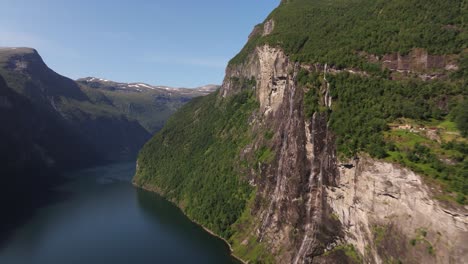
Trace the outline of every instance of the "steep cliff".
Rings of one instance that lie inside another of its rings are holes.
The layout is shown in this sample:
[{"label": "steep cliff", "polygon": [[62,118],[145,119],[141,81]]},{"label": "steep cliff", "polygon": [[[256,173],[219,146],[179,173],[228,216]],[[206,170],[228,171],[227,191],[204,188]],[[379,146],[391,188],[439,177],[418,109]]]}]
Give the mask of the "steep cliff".
[{"label": "steep cliff", "polygon": [[[464,205],[467,193],[466,138],[460,132],[463,122],[454,123],[455,116],[464,116],[459,109],[467,94],[464,71],[466,53],[461,30],[467,26],[457,19],[466,8],[461,1],[408,1],[318,1],[286,0],[260,25],[256,26],[244,48],[228,65],[224,82],[217,96],[185,107],[181,113],[176,114],[163,131],[146,144],[139,156],[135,184],[160,193],[178,204],[189,216],[228,240],[237,256],[252,262],[301,263],[413,263],[461,263],[467,260],[468,210]],[[251,94],[257,103],[256,107],[245,107],[246,102],[234,99]],[[438,34],[451,35],[447,40],[425,41]],[[420,26],[421,21],[435,27],[434,31],[424,31]],[[224,206],[231,214],[210,209]],[[235,127],[230,121],[229,116],[238,116]],[[393,34],[396,25],[401,34]],[[209,127],[205,122],[218,124]],[[179,160],[178,153],[186,153]],[[211,114],[202,109],[212,109]],[[411,34],[419,34],[420,40]],[[449,15],[444,8],[455,14]],[[212,156],[215,148],[218,155]]]},{"label": "steep cliff", "polygon": [[340,180],[336,187],[327,187],[327,199],[337,217],[341,222],[346,233],[345,240],[355,245],[359,251],[366,255],[366,262],[377,263],[385,263],[399,261],[403,263],[461,263],[467,259],[468,246],[468,217],[466,209],[444,205],[433,198],[436,189],[427,186],[420,176],[409,170],[397,165],[380,161],[364,156],[360,159],[353,161],[353,167],[340,167]]}]

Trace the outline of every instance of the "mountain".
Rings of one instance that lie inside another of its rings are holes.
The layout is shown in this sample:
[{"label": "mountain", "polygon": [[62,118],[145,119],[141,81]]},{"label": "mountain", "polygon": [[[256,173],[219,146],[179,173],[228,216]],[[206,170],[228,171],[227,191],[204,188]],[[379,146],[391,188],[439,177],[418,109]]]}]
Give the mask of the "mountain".
[{"label": "mountain", "polygon": [[185,88],[176,88],[165,86],[155,86],[143,83],[119,83],[104,79],[92,77],[88,77],[76,80],[84,92],[91,98],[96,98],[97,101],[105,99],[115,108],[131,120],[136,120],[151,134],[153,134],[161,129],[168,118],[178,109],[184,104],[196,97],[206,95],[213,92],[220,87],[217,85],[208,85],[201,87],[191,89]]},{"label": "mountain", "polygon": [[206,95],[218,87],[215,85],[192,89],[174,88],[162,86],[152,86],[140,83],[130,84],[124,84],[96,78],[86,78],[75,81],[60,75],[48,68],[36,50],[28,48],[0,48],[0,74],[15,92],[31,101],[31,103],[43,111],[53,112],[81,141],[85,142],[87,152],[96,152],[99,157],[94,160],[107,160],[126,159],[134,157],[141,147],[150,137],[154,133],[159,130],[170,115],[176,110],[194,97]]},{"label": "mountain", "polygon": [[465,263],[468,259],[468,210],[466,206],[468,193],[467,126],[467,27],[464,16],[468,7],[462,0],[431,1],[335,0],[283,0],[262,24],[255,26],[244,48],[230,61],[222,87],[214,94],[192,100],[171,117],[163,129],[145,144],[138,157],[135,185],[157,192],[178,205],[189,217],[227,240],[236,256],[253,263]]},{"label": "mountain", "polygon": [[1,185],[0,190],[0,205],[4,213],[0,227],[0,233],[10,230],[10,225],[15,226],[17,221],[16,216],[28,214],[31,212],[30,208],[39,204],[45,199],[44,191],[54,184],[62,181],[59,176],[59,172],[65,168],[70,170],[93,165],[99,157],[90,144],[79,137],[72,127],[62,121],[62,117],[51,109],[33,104],[30,100],[19,94],[8,86],[2,76],[0,76],[0,119],[2,123],[0,131],[0,158],[2,162],[0,168]]},{"label": "mountain", "polygon": [[0,176],[2,183],[0,190],[0,204],[8,213],[2,221],[2,229],[7,227],[9,221],[16,221],[15,216],[30,210],[24,208],[34,208],[39,197],[45,197],[44,192],[49,187],[64,180],[59,176],[63,172],[88,167],[107,162],[135,158],[138,151],[154,132],[160,129],[169,116],[192,98],[210,93],[217,86],[209,86],[196,89],[186,89],[147,87],[131,88],[143,84],[129,84],[124,87],[118,83],[101,81],[89,78],[76,81],[60,75],[48,68],[36,50],[29,48],[0,48],[0,118],[2,124],[0,130],[0,157],[2,161],[0,168]]},{"label": "mountain", "polygon": [[[49,69],[35,49],[26,48],[2,48],[0,52],[0,72],[9,87],[22,96],[26,98],[41,111],[46,111],[54,113],[59,121],[76,135],[66,140],[78,139],[83,142],[87,142],[83,146],[84,152],[95,152],[100,158],[95,160],[109,160],[133,155],[150,135],[147,131],[136,122],[122,116],[109,105],[104,102],[102,104],[92,101],[89,96],[85,93],[75,81],[60,75]],[[54,143],[60,145],[62,141],[58,140]]]}]

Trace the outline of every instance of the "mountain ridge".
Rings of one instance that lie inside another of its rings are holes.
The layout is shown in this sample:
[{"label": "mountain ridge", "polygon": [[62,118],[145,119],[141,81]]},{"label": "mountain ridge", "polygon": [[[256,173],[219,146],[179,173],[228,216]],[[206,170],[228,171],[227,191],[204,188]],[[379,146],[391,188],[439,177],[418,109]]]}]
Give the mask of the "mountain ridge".
[{"label": "mountain ridge", "polygon": [[178,92],[182,94],[189,95],[191,94],[196,95],[205,95],[209,93],[213,92],[220,87],[220,85],[210,84],[204,85],[199,87],[191,88],[174,87],[162,85],[151,85],[146,83],[138,82],[133,82],[127,83],[121,82],[117,82],[105,79],[94,77],[86,77],[82,78],[76,79],[76,82],[88,85],[93,87],[99,88],[99,86],[110,87],[116,90],[120,90],[135,91],[141,92],[148,89],[155,90],[163,92],[164,91]]}]

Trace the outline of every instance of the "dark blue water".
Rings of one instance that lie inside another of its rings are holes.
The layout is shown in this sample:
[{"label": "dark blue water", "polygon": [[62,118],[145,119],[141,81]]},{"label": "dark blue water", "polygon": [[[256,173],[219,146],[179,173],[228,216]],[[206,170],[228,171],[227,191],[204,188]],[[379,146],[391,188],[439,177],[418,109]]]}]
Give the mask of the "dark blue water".
[{"label": "dark blue water", "polygon": [[134,188],[130,183],[134,172],[134,163],[123,163],[77,172],[70,175],[71,181],[58,188],[61,198],[48,205],[41,208],[24,223],[12,232],[0,246],[0,264],[30,263],[35,264],[116,263],[237,263],[230,256],[227,245],[221,240],[212,236],[184,216],[179,209],[155,194]]}]

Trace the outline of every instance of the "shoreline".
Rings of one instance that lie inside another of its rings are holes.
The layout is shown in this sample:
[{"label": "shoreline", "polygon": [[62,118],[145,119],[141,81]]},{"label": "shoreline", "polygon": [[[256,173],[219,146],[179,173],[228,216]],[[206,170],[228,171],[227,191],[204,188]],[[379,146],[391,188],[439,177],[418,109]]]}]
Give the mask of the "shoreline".
[{"label": "shoreline", "polygon": [[163,198],[167,201],[171,203],[175,206],[193,223],[194,223],[199,226],[211,235],[217,238],[222,240],[228,247],[230,252],[230,255],[237,260],[244,264],[248,264],[248,262],[235,255],[231,244],[224,238],[220,236],[196,221],[187,216],[183,209],[179,207],[179,205],[174,202],[167,199],[163,196],[156,190],[158,188],[153,188],[137,185],[132,179],[132,185],[137,188],[157,194]]}]

